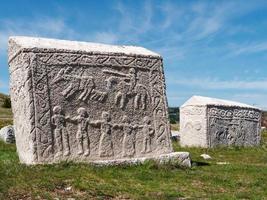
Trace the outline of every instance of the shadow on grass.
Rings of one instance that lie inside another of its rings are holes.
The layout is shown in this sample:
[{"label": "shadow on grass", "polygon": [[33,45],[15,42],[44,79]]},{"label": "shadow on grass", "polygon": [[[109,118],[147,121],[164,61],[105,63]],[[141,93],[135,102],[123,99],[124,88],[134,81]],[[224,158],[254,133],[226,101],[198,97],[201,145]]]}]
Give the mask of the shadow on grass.
[{"label": "shadow on grass", "polygon": [[192,167],[195,166],[210,166],[210,164],[206,162],[196,161],[192,161],[191,163]]}]

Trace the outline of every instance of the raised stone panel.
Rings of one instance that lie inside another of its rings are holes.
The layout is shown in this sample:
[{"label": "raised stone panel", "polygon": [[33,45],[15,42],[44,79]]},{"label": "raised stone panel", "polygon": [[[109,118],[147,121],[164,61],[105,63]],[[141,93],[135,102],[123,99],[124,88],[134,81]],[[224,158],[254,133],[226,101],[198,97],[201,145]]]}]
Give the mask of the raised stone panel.
[{"label": "raised stone panel", "polygon": [[[261,109],[248,105],[236,102],[199,96],[194,96],[181,106],[180,116],[181,124],[180,126],[181,130],[181,145],[184,146],[212,147],[221,146],[255,146],[260,144],[261,134],[260,135],[261,127]],[[202,128],[199,130],[198,130],[200,126]]]},{"label": "raised stone panel", "polygon": [[29,164],[58,162],[64,160],[68,160],[88,162],[147,157],[164,154],[171,153],[172,149],[170,138],[170,128],[168,118],[164,76],[161,56],[155,53],[140,47],[124,46],[115,46],[99,44],[38,38],[20,37],[10,37],[9,42],[10,90],[15,129],[17,149],[21,162]]}]

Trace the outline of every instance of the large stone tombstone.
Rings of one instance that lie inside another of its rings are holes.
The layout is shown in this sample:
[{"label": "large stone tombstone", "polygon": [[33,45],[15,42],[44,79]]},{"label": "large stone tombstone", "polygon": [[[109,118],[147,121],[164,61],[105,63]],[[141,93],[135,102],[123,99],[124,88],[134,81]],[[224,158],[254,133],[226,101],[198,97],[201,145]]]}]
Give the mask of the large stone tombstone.
[{"label": "large stone tombstone", "polygon": [[180,141],[182,146],[212,147],[221,146],[229,146],[233,145],[238,146],[255,146],[260,144],[261,134],[261,109],[248,105],[236,102],[212,98],[197,96],[192,97],[180,107],[180,134],[181,132]]},{"label": "large stone tombstone", "polygon": [[[129,46],[115,46],[99,44],[38,38],[20,37],[10,37],[9,42],[10,90],[16,137],[17,148],[21,162],[30,164],[41,163],[51,163],[66,160],[89,162],[103,162],[107,161],[119,163],[127,161],[132,162],[135,158],[158,157],[172,152],[165,91],[165,83],[161,56],[144,48]],[[181,156],[175,153],[176,158]]]}]

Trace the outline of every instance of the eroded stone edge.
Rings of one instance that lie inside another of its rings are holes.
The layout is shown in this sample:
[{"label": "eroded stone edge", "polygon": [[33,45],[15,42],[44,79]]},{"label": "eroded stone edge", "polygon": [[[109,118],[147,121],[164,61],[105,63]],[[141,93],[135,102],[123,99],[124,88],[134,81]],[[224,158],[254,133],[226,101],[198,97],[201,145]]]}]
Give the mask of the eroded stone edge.
[{"label": "eroded stone edge", "polygon": [[[92,161],[94,160],[90,160],[86,162],[82,161],[78,163],[90,164],[96,166],[104,167],[105,166],[115,166],[130,165],[134,165],[143,164],[148,161],[154,161],[159,164],[170,164],[168,163],[175,165],[188,168],[191,168],[191,160],[190,153],[188,152],[173,152],[171,153],[163,154],[155,156],[148,157],[130,158],[122,159],[104,160]],[[55,164],[53,163],[30,163],[33,164]]]}]

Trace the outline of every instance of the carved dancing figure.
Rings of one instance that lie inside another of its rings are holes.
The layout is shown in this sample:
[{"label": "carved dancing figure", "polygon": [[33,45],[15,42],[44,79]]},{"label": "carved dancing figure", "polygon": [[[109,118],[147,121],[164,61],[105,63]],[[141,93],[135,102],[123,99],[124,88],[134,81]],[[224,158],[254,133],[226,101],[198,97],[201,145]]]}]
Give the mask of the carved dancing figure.
[{"label": "carved dancing figure", "polygon": [[143,120],[144,124],[145,125],[138,126],[142,128],[143,134],[143,146],[142,153],[146,153],[151,152],[151,148],[152,138],[155,132],[153,128],[152,129],[151,121],[148,116],[145,116]]},{"label": "carved dancing figure", "polygon": [[78,149],[79,149],[78,153],[79,155],[83,154],[86,156],[88,156],[90,154],[90,150],[89,145],[90,147],[90,142],[88,134],[88,130],[89,120],[88,114],[85,108],[81,107],[77,110],[78,115],[76,117],[72,118],[67,117],[69,118],[66,119],[70,121],[73,123],[77,124],[78,126],[76,137],[76,138],[78,142]]},{"label": "carved dancing figure", "polygon": [[134,129],[138,128],[138,126],[134,126],[130,124],[130,120],[129,120],[128,116],[124,115],[122,119],[122,124],[116,124],[115,123],[114,128],[118,127],[122,129],[124,134],[123,139],[122,152],[124,157],[130,157],[134,155],[135,153],[135,136]]},{"label": "carved dancing figure", "polygon": [[100,120],[92,121],[89,123],[93,126],[99,126],[100,128],[101,133],[99,145],[99,156],[102,157],[108,157],[113,156],[113,144],[112,139],[111,130],[113,126],[111,123],[111,120],[109,112],[102,112],[102,119]]},{"label": "carved dancing figure", "polygon": [[53,130],[54,136],[54,140],[55,144],[54,145],[56,153],[57,151],[56,156],[57,156],[61,155],[64,149],[64,156],[68,156],[70,153],[69,141],[69,137],[68,133],[66,129],[66,119],[64,115],[62,114],[62,110],[60,106],[55,106],[53,109],[52,124],[54,127],[54,132]]}]

